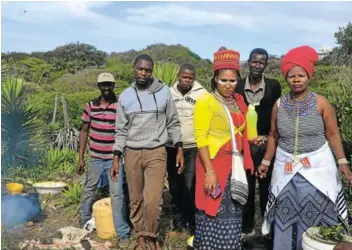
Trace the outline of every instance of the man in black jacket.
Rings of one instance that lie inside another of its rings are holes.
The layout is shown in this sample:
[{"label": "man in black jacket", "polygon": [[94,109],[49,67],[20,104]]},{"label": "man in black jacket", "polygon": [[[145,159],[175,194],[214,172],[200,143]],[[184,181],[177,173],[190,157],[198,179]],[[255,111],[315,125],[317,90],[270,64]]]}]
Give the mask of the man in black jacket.
[{"label": "man in black jacket", "polygon": [[[251,145],[251,154],[255,168],[257,168],[262,162],[266,148],[266,139],[269,133],[272,109],[276,101],[281,95],[281,86],[277,80],[267,78],[263,76],[264,69],[266,68],[268,60],[268,53],[265,49],[257,48],[251,51],[248,61],[249,67],[249,75],[237,84],[235,91],[243,96],[247,105],[253,103],[256,107],[256,111],[258,115],[258,120],[257,127],[258,135],[263,137],[265,143],[259,146]],[[255,196],[256,176],[247,171],[247,176],[249,191],[248,201],[243,209],[243,229],[242,227],[243,236],[253,236],[255,233],[254,227],[255,209]],[[263,179],[258,178],[259,186],[260,206],[262,217],[264,214],[266,205],[268,198],[268,190],[270,183],[273,165],[271,165],[267,177]]]}]

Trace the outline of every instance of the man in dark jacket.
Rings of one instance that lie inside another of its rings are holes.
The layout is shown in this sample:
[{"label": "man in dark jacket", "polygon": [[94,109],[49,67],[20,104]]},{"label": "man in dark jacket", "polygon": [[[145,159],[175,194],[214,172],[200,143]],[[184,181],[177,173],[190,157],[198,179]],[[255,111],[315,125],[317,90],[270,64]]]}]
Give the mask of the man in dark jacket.
[{"label": "man in dark jacket", "polygon": [[[254,165],[258,167],[262,162],[266,148],[266,139],[269,133],[272,109],[277,100],[281,95],[281,86],[277,80],[267,78],[262,75],[267,65],[269,55],[265,49],[257,48],[251,51],[248,61],[249,67],[249,75],[237,84],[235,91],[243,96],[247,105],[252,104],[256,106],[256,111],[258,115],[258,121],[257,126],[258,136],[262,136],[264,142],[261,146],[251,145],[251,153]],[[256,176],[247,171],[247,176],[249,191],[248,200],[243,210],[243,226],[242,231],[245,236],[251,236],[255,234],[254,228],[255,208],[255,196]],[[263,216],[268,198],[268,190],[270,182],[273,165],[271,165],[267,178],[261,179],[258,178],[259,185],[260,207],[262,216]]]}]

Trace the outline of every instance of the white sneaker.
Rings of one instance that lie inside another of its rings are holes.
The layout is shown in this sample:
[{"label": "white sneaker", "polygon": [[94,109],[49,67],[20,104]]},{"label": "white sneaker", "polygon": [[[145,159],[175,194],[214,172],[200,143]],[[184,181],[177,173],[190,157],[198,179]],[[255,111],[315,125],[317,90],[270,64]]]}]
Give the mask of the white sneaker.
[{"label": "white sneaker", "polygon": [[95,220],[93,216],[83,227],[83,229],[87,230],[89,233],[92,233],[96,227],[95,224]]}]

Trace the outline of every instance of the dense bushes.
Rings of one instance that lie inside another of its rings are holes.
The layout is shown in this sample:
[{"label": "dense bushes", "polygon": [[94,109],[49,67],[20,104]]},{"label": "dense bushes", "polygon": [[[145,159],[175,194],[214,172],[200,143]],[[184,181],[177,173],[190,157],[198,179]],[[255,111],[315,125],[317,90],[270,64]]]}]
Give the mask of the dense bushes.
[{"label": "dense bushes", "polygon": [[[113,73],[116,79],[115,93],[118,95],[124,89],[128,87],[133,78],[133,60],[138,54],[145,53],[151,55],[156,62],[154,76],[159,77],[170,85],[175,81],[177,68],[183,63],[190,62],[197,67],[197,80],[205,87],[209,89],[212,72],[211,61],[202,59],[187,48],[180,45],[169,46],[162,44],[154,44],[141,51],[134,50],[122,53],[113,53],[108,57],[100,52],[93,46],[77,43],[71,43],[47,52],[34,52],[30,54],[20,53],[3,54],[2,76],[10,75],[21,76],[30,83],[26,83],[26,90],[22,95],[26,96],[26,104],[40,108],[36,110],[36,117],[42,125],[40,130],[44,133],[56,131],[62,128],[64,124],[62,102],[62,95],[67,102],[68,116],[70,121],[76,128],[80,127],[84,103],[100,95],[99,91],[96,85],[96,79],[99,73],[107,71]],[[350,127],[352,120],[351,113],[351,81],[352,77],[351,68],[351,63],[345,60],[349,56],[340,57],[336,56],[319,62],[314,76],[309,86],[312,90],[327,97],[336,110],[343,140],[347,153],[351,154],[352,129]],[[269,77],[278,79],[282,85],[283,93],[289,91],[288,87],[280,72],[280,58],[271,55],[265,74]],[[58,103],[55,123],[51,125],[54,109],[56,95],[58,99]],[[244,63],[241,69],[242,78],[248,74],[248,65]],[[75,69],[72,75],[68,69],[69,64]],[[79,65],[76,59],[83,58]],[[65,64],[59,67],[59,62]],[[84,51],[88,51],[86,56]]]}]

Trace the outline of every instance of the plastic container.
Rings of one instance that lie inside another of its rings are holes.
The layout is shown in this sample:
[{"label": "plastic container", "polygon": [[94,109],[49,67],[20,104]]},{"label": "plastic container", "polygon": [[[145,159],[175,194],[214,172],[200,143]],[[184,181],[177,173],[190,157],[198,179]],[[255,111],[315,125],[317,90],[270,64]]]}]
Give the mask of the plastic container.
[{"label": "plastic container", "polygon": [[302,246],[303,250],[334,250],[332,249],[336,246],[333,244],[329,244],[325,243],[315,240],[308,235],[306,231],[303,235],[302,242]]},{"label": "plastic container", "polygon": [[37,182],[39,183],[34,183],[33,186],[38,193],[41,194],[59,194],[67,185],[66,183],[62,182]]},{"label": "plastic container", "polygon": [[112,211],[111,202],[111,198],[105,198],[95,202],[93,205],[93,217],[94,217],[97,236],[102,239],[108,239],[112,238],[116,236],[116,233],[114,225]]},{"label": "plastic container", "polygon": [[21,184],[17,183],[7,183],[6,186],[7,192],[12,195],[19,194],[21,194],[23,192],[24,188],[25,187]]},{"label": "plastic container", "polygon": [[251,104],[249,104],[247,113],[246,114],[247,133],[248,140],[251,140],[256,138],[257,136],[257,126],[258,116],[255,109],[255,106]]}]

